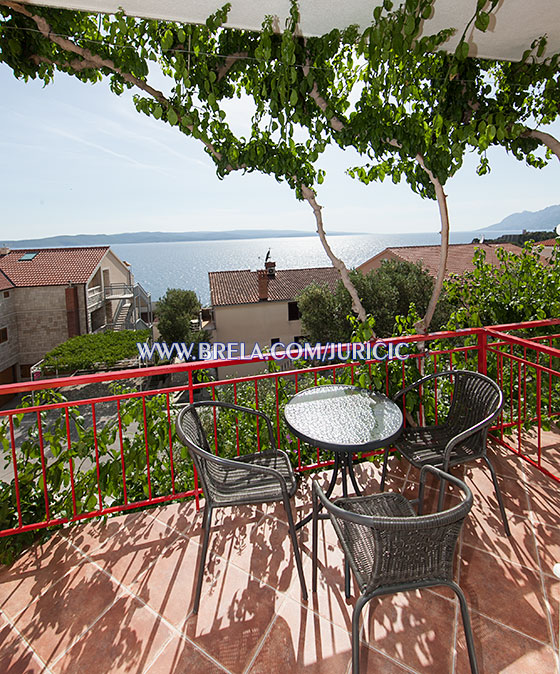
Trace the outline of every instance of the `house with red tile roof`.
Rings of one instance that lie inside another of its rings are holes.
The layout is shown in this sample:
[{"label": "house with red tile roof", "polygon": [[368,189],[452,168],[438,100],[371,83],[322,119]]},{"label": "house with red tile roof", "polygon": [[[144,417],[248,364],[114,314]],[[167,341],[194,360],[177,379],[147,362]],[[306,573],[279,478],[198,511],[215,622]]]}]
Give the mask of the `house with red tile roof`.
[{"label": "house with red tile roof", "polygon": [[[420,263],[432,276],[436,276],[439,263],[440,251],[440,245],[428,245],[424,246],[408,246],[390,247],[385,249],[357,267],[365,275],[373,269],[379,268],[384,260],[393,260],[414,263]],[[447,267],[447,276],[454,275],[459,275],[474,270],[473,259],[476,248],[482,248],[486,254],[486,261],[494,265],[498,264],[497,249],[502,248],[509,252],[519,253],[520,248],[514,244],[508,243],[493,244],[485,243],[469,244],[450,244],[449,249]]]},{"label": "house with red tile roof", "polygon": [[149,295],[135,283],[130,267],[107,246],[90,247],[17,249],[0,248],[0,385],[30,378],[32,365],[38,362],[49,351],[59,344],[74,336],[103,330],[142,327],[151,322],[151,303]]},{"label": "house with red tile roof", "polygon": [[296,300],[297,295],[311,283],[324,284],[334,292],[340,277],[338,271],[332,267],[300,269],[277,269],[275,262],[265,262],[265,268],[256,271],[246,270],[209,272],[209,279],[214,328],[213,341],[223,343],[244,343],[246,353],[250,354],[256,343],[262,349],[269,348],[278,341],[287,345],[302,338],[302,328]]},{"label": "house with red tile roof", "polygon": [[540,255],[549,261],[555,249],[557,244],[560,245],[560,237],[555,237],[557,238],[552,238],[540,241],[538,241],[536,245],[543,246],[543,248]]}]

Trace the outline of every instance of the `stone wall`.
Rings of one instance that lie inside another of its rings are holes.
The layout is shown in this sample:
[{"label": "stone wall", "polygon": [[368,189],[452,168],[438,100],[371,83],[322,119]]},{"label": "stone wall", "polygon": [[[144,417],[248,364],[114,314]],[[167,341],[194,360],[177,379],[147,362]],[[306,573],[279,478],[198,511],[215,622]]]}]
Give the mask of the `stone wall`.
[{"label": "stone wall", "polygon": [[[32,287],[16,288],[14,292],[17,317],[19,358],[20,364],[31,365],[39,361],[47,352],[68,339],[68,326],[65,291],[67,286],[48,286],[44,287]],[[83,286],[78,286],[78,301],[81,311],[83,315]],[[80,319],[80,328],[84,332],[84,320],[81,314]]]},{"label": "stone wall", "polygon": [[0,291],[0,329],[7,328],[8,341],[0,343],[0,371],[2,371],[18,362],[18,330],[15,303],[15,289],[12,289],[4,291]]}]

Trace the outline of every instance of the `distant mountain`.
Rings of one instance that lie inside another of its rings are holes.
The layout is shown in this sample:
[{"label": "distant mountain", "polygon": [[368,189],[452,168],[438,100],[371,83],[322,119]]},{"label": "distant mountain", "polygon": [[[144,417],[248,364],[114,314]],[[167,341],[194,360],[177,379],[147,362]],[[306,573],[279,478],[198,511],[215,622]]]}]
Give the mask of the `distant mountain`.
[{"label": "distant mountain", "polygon": [[[164,232],[138,232],[114,234],[92,234],[64,235],[42,238],[19,240],[0,240],[0,245],[18,248],[43,247],[59,247],[64,246],[73,247],[99,245],[168,242],[225,240],[270,238],[303,237],[316,236],[315,231],[285,230],[229,230],[225,231]],[[330,235],[343,235],[353,234],[352,232],[330,232]]]},{"label": "distant mountain", "polygon": [[536,212],[525,211],[507,216],[499,223],[477,230],[483,232],[487,231],[505,233],[521,233],[524,229],[529,231],[552,230],[556,228],[560,223],[560,205],[553,205]]}]

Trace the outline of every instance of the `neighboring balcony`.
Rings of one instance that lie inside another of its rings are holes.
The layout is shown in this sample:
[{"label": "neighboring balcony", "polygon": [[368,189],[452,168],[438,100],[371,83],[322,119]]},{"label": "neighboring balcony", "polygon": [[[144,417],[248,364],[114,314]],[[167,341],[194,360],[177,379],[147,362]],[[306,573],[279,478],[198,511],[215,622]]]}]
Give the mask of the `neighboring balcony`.
[{"label": "neighboring balcony", "polygon": [[153,322],[153,316],[151,298],[150,294],[139,284],[130,285],[126,284],[109,284],[103,288],[99,285],[88,289],[88,311],[92,325],[92,332],[99,332],[125,330],[138,330],[150,328]]},{"label": "neighboring balcony", "polygon": [[[309,513],[311,480],[328,481],[332,456],[304,446],[288,434],[282,415],[283,405],[296,391],[330,381],[357,383],[361,369],[354,363],[318,364],[308,368],[227,380],[207,381],[196,373],[211,366],[207,363],[191,363],[122,373],[105,373],[104,382],[121,382],[122,378],[186,375],[189,384],[90,396],[86,385],[99,385],[99,375],[56,381],[57,387],[73,384],[83,387],[77,399],[0,413],[6,424],[6,468],[1,479],[14,484],[13,499],[4,502],[13,522],[2,534],[17,536],[49,524],[77,521],[56,531],[49,541],[29,549],[9,568],[0,569],[0,671],[196,673],[219,672],[349,672],[351,615],[357,591],[349,601],[344,598],[343,556],[329,520],[320,523],[318,592],[303,602],[282,506],[270,505],[216,511],[198,616],[191,611],[201,541],[202,497],[189,460],[182,455],[172,426],[181,402],[200,397],[233,400],[263,410],[272,418],[279,445],[289,453],[302,479],[293,505],[296,521]],[[473,491],[474,506],[464,525],[457,552],[456,578],[469,603],[480,673],[557,673],[560,585],[552,570],[560,558],[560,437],[555,420],[560,410],[560,338],[554,321],[402,338],[410,345],[411,358],[401,363],[369,363],[377,388],[391,394],[417,377],[419,371],[459,368],[485,371],[498,381],[507,401],[493,429],[488,451],[497,473],[513,535],[506,538],[488,470],[476,461],[457,471]],[[457,603],[447,590],[437,588],[383,597],[364,610],[361,651],[362,672],[457,674],[470,671]],[[43,514],[35,519],[22,507],[24,439],[34,438],[39,479],[43,478]],[[415,496],[419,473],[395,455],[390,458],[387,489]],[[357,458],[356,477],[365,493],[379,492],[380,463]],[[234,451],[244,452],[244,426],[233,424],[216,427],[216,451],[226,451],[226,437]],[[298,535],[309,590],[311,585],[311,525],[303,526]],[[45,389],[56,384],[44,381],[16,385],[22,392]],[[63,466],[63,480],[54,479],[55,466]],[[211,362],[227,371],[232,362]],[[121,513],[104,521],[99,515]]]}]

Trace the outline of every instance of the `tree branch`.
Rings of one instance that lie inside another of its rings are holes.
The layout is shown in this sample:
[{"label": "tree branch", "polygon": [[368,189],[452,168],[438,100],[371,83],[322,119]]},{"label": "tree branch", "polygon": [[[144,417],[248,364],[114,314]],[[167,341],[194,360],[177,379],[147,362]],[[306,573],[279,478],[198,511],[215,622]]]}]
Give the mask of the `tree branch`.
[{"label": "tree branch", "polygon": [[[414,158],[427,174],[435,189],[439,208],[441,225],[441,240],[440,257],[436,279],[430,300],[425,315],[415,326],[418,331],[423,334],[427,332],[443,287],[443,283],[447,269],[447,265],[449,242],[449,220],[446,195],[440,182],[426,166],[423,157],[419,154]],[[319,93],[316,81],[310,95],[320,109],[325,113],[327,106],[326,101]],[[344,130],[344,124],[338,117],[332,117],[329,122],[334,131],[340,131]],[[344,286],[349,290],[348,284],[352,286],[355,294],[351,293],[354,311],[358,312],[354,303],[354,295],[359,302],[354,286],[350,282],[349,276],[345,279],[343,275]],[[338,268],[333,259],[337,259],[329,248],[323,233],[322,243],[334,266]],[[396,139],[386,139],[387,144],[397,148],[402,147]],[[307,64],[303,70],[306,76],[310,69]],[[316,208],[304,193],[305,197],[313,207],[317,217]],[[321,232],[318,219],[318,233],[321,238]],[[364,310],[360,302],[359,306]],[[322,228],[322,221],[320,227]]]},{"label": "tree branch", "polygon": [[350,279],[348,270],[343,261],[336,257],[327,241],[322,219],[321,206],[317,203],[314,192],[307,186],[301,183],[300,187],[304,198],[311,206],[314,212],[317,225],[317,231],[324,249],[335,268],[339,271],[343,283],[351,297],[353,310],[357,315],[360,321],[366,322],[366,314],[358,295],[355,287]]},{"label": "tree branch", "polygon": [[239,53],[232,54],[226,57],[224,65],[217,70],[217,81],[220,81],[229,71],[237,61],[242,59],[248,57],[248,52],[237,52]]},{"label": "tree branch", "polygon": [[[45,63],[56,65],[60,68],[69,67],[74,70],[79,71],[91,68],[99,69],[106,68],[130,84],[151,96],[167,109],[173,108],[172,104],[162,92],[152,87],[145,81],[131,74],[121,70],[112,60],[104,58],[79,45],[64,37],[55,34],[47,21],[42,17],[33,14],[24,6],[13,0],[0,0],[0,6],[5,6],[33,20],[44,37],[58,46],[65,51],[75,54],[81,58],[65,63],[61,63],[42,58]],[[204,138],[199,138],[207,149],[216,159],[221,160],[222,156],[210,141]],[[194,129],[193,125],[182,124],[191,134]],[[179,111],[175,110],[178,120],[182,121],[182,117]],[[33,59],[35,63],[43,57],[34,56]],[[231,171],[234,167],[228,165],[227,170]]]},{"label": "tree branch", "polygon": [[[30,12],[26,7],[12,0],[0,0],[0,4],[10,8],[33,20],[42,35],[48,40],[58,45],[61,49],[77,55],[83,59],[88,65],[80,68],[82,70],[88,67],[99,69],[105,68],[120,76],[130,84],[139,88],[147,93],[167,107],[170,103],[162,92],[155,89],[142,80],[129,73],[123,71],[111,60],[104,58],[97,54],[92,53],[89,49],[79,46],[70,40],[53,32],[51,27],[47,20]],[[76,61],[67,64],[74,69]]]},{"label": "tree branch", "polygon": [[[313,87],[309,95],[315,102],[324,114],[327,108],[327,102],[320,94],[316,81],[313,82]],[[336,131],[342,131],[344,128],[344,123],[340,119],[334,116],[328,120],[331,127]],[[310,71],[310,65],[307,63],[302,69],[303,74],[307,77]]]},{"label": "tree branch", "polygon": [[415,159],[427,174],[435,189],[440,214],[441,228],[441,237],[440,256],[437,274],[431,297],[424,317],[415,326],[420,333],[426,333],[433,317],[436,306],[440,296],[447,268],[447,264],[449,245],[449,218],[447,204],[447,199],[442,185],[437,177],[426,167],[422,156],[418,154]]},{"label": "tree branch", "polygon": [[548,133],[528,128],[521,136],[530,137],[535,139],[550,149],[557,157],[560,161],[560,142],[555,137]]}]

